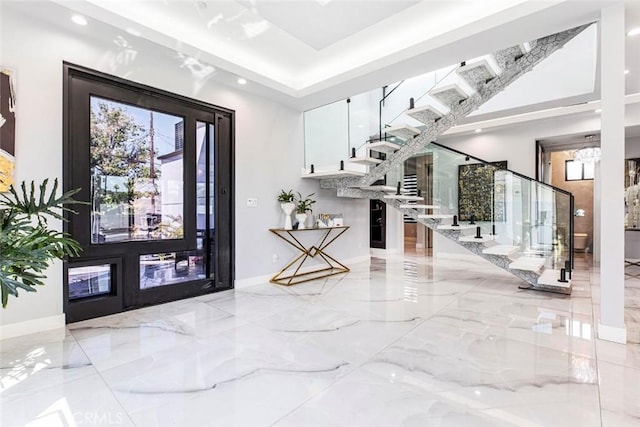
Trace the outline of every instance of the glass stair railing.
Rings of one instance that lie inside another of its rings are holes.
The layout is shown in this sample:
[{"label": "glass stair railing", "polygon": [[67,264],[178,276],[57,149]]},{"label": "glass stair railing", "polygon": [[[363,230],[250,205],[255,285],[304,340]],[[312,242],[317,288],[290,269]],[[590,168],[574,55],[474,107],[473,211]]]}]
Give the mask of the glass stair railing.
[{"label": "glass stair railing", "polygon": [[381,200],[461,246],[527,282],[525,287],[567,294],[571,292],[573,217],[574,203],[572,194],[506,169],[502,164],[490,163],[432,142],[418,154],[430,159],[429,197],[427,201],[422,194],[410,195],[403,191],[404,163],[396,166],[387,174],[388,182],[396,182],[395,186],[363,187],[338,190],[338,196],[373,198]]},{"label": "glass stair railing", "polygon": [[[420,82],[420,86],[428,89],[415,99],[410,97],[403,102],[398,102],[398,98],[411,87],[410,81],[404,81],[394,87],[391,92],[381,97],[379,92],[364,94],[305,113],[305,167],[302,172],[302,178],[325,179],[324,188],[367,186],[383,178],[391,168],[413,156],[427,144],[452,127],[547,57],[560,48],[590,25],[584,25],[527,43],[521,44],[432,73],[432,83]],[[379,130],[373,138],[362,138],[375,120],[372,105],[380,106],[378,121]]]},{"label": "glass stair railing", "polygon": [[[510,171],[503,165],[491,164],[475,159],[477,166],[467,163],[473,158],[431,142],[441,135],[588,27],[584,25],[530,42],[506,48],[495,53],[440,70],[416,85],[428,90],[419,91],[412,80],[400,82],[388,92],[370,92],[305,113],[305,166],[302,171],[302,178],[320,179],[321,188],[336,188],[338,196],[380,199],[473,252],[523,279],[533,288],[569,293],[572,262],[573,200],[571,194]],[[406,160],[428,152],[433,158],[433,186],[428,204],[420,194],[411,194],[403,183],[403,165]],[[408,97],[411,93],[423,93],[416,98]],[[376,123],[377,129],[372,131],[372,123]]]}]

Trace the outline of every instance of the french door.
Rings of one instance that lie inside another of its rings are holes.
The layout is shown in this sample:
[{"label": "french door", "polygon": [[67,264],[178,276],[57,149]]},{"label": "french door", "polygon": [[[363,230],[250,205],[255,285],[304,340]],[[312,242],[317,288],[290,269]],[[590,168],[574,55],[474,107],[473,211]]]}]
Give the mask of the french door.
[{"label": "french door", "polygon": [[115,313],[129,309],[231,288],[233,281],[233,137],[234,115],[232,111],[129,82],[69,64],[64,64],[65,86],[65,135],[64,189],[81,188],[76,199],[88,203],[74,207],[77,213],[68,215],[67,230],[84,248],[80,256],[65,262],[65,313],[69,322]]}]

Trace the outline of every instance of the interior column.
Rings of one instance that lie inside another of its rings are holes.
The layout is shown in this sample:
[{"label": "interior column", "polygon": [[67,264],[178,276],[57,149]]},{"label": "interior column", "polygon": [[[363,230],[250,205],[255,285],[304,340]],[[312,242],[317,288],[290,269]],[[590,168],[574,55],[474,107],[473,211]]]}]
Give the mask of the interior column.
[{"label": "interior column", "polygon": [[600,271],[601,299],[600,318],[598,322],[598,338],[626,344],[626,331],[624,319],[624,210],[625,106],[624,102],[625,88],[624,68],[625,64],[625,9],[623,1],[617,1],[601,10],[601,59],[600,63],[602,104],[601,121],[601,144],[602,154],[600,164],[601,188],[607,190],[601,192],[601,267]]}]

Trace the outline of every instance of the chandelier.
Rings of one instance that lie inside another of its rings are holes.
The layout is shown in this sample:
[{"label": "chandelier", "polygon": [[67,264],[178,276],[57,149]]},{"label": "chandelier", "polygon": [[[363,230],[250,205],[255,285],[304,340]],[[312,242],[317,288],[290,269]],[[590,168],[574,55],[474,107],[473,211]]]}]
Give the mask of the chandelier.
[{"label": "chandelier", "polygon": [[574,160],[583,163],[594,163],[599,161],[601,156],[601,148],[593,146],[594,135],[586,135],[585,138],[585,147],[579,149],[574,152]]}]

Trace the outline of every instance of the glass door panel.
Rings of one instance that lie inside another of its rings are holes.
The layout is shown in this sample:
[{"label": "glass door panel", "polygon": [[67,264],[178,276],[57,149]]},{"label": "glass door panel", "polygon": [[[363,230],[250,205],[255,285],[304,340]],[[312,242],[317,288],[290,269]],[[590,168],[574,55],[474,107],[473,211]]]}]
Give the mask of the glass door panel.
[{"label": "glass door panel", "polygon": [[215,126],[212,124],[208,124],[208,136],[207,141],[209,157],[208,158],[208,181],[207,186],[208,190],[207,217],[208,230],[207,234],[208,248],[208,268],[209,278],[215,278],[215,256],[216,252],[215,227],[215,200],[216,202],[215,193],[215,171]]},{"label": "glass door panel", "polygon": [[91,243],[97,244],[143,240],[181,239],[184,235],[183,172],[184,118],[94,96],[90,97],[90,163],[91,185]]}]

